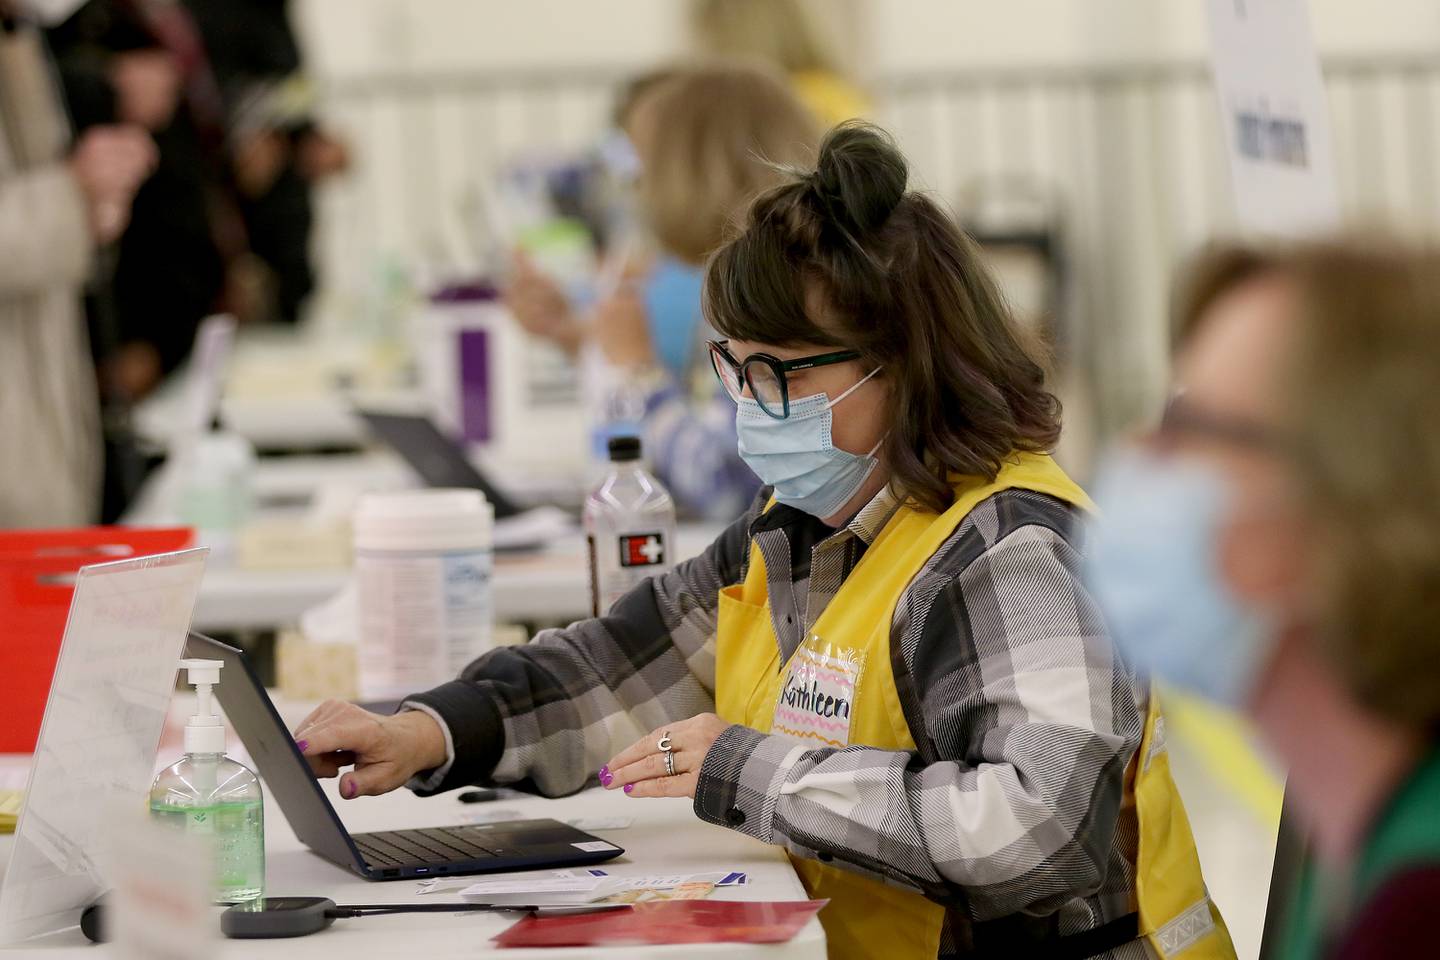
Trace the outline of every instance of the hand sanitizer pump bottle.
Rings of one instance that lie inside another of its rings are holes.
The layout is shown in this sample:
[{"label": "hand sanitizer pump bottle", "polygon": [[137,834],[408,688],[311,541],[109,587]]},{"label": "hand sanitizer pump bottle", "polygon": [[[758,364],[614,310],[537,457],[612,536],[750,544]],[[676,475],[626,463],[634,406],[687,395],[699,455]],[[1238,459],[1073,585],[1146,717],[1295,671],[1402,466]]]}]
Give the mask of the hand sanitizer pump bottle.
[{"label": "hand sanitizer pump bottle", "polygon": [[256,900],[264,894],[264,844],[262,794],[259,778],[245,766],[225,756],[225,731],[212,702],[212,686],[218,683],[222,661],[186,659],[179,662],[188,672],[188,682],[197,689],[197,711],[185,729],[185,756],[159,773],[150,790],[150,810],[155,821],[200,838],[213,852],[214,871],[213,893],[216,902],[231,903]]}]

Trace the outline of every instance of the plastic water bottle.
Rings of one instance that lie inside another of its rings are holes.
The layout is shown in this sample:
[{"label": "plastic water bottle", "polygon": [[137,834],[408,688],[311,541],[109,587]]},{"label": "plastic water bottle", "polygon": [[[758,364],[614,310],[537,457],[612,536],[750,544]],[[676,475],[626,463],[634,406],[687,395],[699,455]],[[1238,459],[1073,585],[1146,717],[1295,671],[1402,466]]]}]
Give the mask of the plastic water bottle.
[{"label": "plastic water bottle", "polygon": [[672,553],[675,548],[675,507],[669,492],[641,463],[641,441],[635,436],[612,437],[608,443],[610,469],[598,487],[587,498],[583,514],[589,549],[592,615],[603,616],[618,598],[650,577],[668,571],[673,565]]},{"label": "plastic water bottle", "polygon": [[213,856],[212,896],[217,903],[253,901],[263,896],[265,876],[263,798],[259,780],[251,770],[225,755],[225,729],[213,707],[212,687],[219,682],[221,661],[187,659],[180,662],[197,691],[197,711],[185,729],[185,757],[160,772],[151,786],[149,804],[154,821],[203,840]]}]

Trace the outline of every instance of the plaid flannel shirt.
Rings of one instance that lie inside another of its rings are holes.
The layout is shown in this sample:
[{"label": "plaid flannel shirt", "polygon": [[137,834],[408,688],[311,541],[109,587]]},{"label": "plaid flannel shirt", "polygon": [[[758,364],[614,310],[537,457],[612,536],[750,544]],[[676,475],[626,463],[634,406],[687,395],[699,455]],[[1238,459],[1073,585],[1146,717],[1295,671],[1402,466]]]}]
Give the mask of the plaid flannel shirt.
[{"label": "plaid flannel shirt", "polygon": [[[892,668],[917,749],[913,753],[864,747],[816,748],[734,724],[719,737],[702,765],[694,807],[701,818],[812,858],[920,892],[948,908],[941,955],[1024,948],[1099,927],[1134,911],[1137,824],[1124,782],[1143,729],[1146,689],[1115,656],[1100,615],[1079,580],[1074,509],[1057,499],[1012,489],[979,503],[912,581],[896,605],[891,634]],[[524,647],[498,649],[473,662],[458,679],[406,702],[435,716],[446,730],[450,761],[410,785],[424,794],[478,782],[520,784],[550,796],[581,790],[610,756],[657,727],[715,709],[715,643],[719,589],[743,580],[752,540],[765,559],[773,626],[785,659],[797,648],[899,504],[884,490],[839,531],[783,504],[764,511],[768,490],[700,556],[625,595],[605,617],[542,632]],[[1141,940],[1107,953],[1115,959],[1152,956]]]}]

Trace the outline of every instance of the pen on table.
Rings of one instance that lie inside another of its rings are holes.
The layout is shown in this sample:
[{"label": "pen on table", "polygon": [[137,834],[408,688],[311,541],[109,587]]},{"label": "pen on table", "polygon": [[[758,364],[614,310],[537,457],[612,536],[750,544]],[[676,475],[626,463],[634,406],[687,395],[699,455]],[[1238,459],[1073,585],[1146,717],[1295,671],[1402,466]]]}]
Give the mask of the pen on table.
[{"label": "pen on table", "polygon": [[468,790],[459,794],[458,800],[463,803],[479,803],[492,801],[498,799],[499,795],[498,791],[488,788]]}]

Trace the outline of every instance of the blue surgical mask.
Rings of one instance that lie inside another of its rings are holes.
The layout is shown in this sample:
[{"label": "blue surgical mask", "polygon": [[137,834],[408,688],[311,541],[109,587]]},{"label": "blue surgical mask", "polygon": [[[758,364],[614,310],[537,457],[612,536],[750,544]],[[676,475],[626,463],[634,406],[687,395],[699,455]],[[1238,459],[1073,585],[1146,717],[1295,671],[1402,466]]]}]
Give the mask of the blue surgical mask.
[{"label": "blue surgical mask", "polygon": [[1273,646],[1273,631],[1264,616],[1242,604],[1224,580],[1217,562],[1218,537],[1229,507],[1230,491],[1222,474],[1201,464],[1143,454],[1124,454],[1107,463],[1095,487],[1099,515],[1091,524],[1083,577],[1105,614],[1120,656],[1151,676],[1237,710],[1248,702]]},{"label": "blue surgical mask", "polygon": [[600,138],[596,150],[599,161],[606,173],[620,183],[633,183],[640,175],[642,168],[641,160],[630,138],[622,129],[612,129]]},{"label": "blue surgical mask", "polygon": [[876,368],[831,402],[824,392],[790,402],[788,418],[781,420],[770,417],[753,398],[742,398],[737,401],[736,422],[739,455],[763,483],[773,486],[775,499],[820,519],[833,516],[859,491],[879,463],[874,456],[879,444],[862,456],[834,447],[832,435],[832,408],[879,372]]},{"label": "blue surgical mask", "polygon": [[701,296],[703,285],[703,269],[668,256],[660,256],[644,281],[643,293],[653,348],[660,363],[678,382],[684,382],[696,354],[702,320],[701,311]]}]

